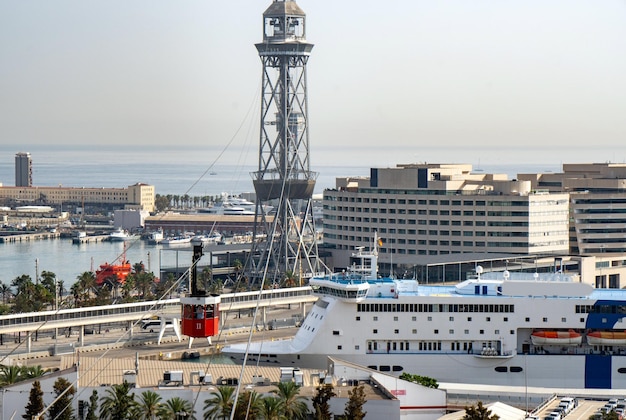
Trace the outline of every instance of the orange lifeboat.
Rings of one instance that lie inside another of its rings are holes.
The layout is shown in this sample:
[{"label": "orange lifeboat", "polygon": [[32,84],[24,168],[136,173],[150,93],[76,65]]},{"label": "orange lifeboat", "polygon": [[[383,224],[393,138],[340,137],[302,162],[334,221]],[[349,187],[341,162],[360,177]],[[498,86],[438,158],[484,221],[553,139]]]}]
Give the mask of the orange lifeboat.
[{"label": "orange lifeboat", "polygon": [[544,330],[542,331],[536,331],[531,334],[531,340],[534,345],[559,345],[572,346],[582,344],[582,335],[571,329],[567,331]]},{"label": "orange lifeboat", "polygon": [[626,345],[626,332],[622,331],[595,331],[587,334],[587,342],[591,345]]}]

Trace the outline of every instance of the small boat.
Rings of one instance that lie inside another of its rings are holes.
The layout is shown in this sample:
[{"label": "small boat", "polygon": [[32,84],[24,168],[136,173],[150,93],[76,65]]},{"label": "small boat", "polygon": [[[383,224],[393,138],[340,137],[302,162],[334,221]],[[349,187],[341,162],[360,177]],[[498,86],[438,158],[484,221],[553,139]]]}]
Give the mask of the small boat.
[{"label": "small boat", "polygon": [[626,345],[626,331],[595,331],[587,334],[587,342],[591,345]]},{"label": "small boat", "polygon": [[536,331],[531,334],[531,340],[534,345],[560,345],[569,346],[580,345],[582,342],[582,335],[571,329],[567,331],[546,330],[544,331]]},{"label": "small boat", "polygon": [[108,238],[112,242],[118,242],[131,240],[136,238],[137,236],[131,234],[127,231],[121,228],[117,228],[114,232],[110,233]]},{"label": "small boat", "polygon": [[183,235],[179,236],[167,237],[163,239],[159,242],[163,245],[170,245],[168,246],[177,245],[186,245],[191,243],[192,236],[190,235]]},{"label": "small boat", "polygon": [[222,235],[218,233],[211,233],[213,234],[203,235],[198,235],[194,236],[191,240],[191,243],[195,245],[203,245],[216,244],[221,241],[222,241]]},{"label": "small boat", "polygon": [[159,230],[152,232],[149,234],[148,243],[151,244],[158,244],[164,239],[164,235],[162,230],[160,228]]}]

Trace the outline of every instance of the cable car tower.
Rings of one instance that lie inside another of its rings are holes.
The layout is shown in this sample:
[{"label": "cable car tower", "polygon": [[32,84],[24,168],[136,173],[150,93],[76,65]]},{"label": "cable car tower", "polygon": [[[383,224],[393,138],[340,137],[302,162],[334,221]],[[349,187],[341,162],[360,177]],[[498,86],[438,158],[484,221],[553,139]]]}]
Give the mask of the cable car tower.
[{"label": "cable car tower", "polygon": [[[263,42],[255,44],[262,62],[262,86],[259,159],[258,170],[252,173],[256,197],[255,219],[251,257],[245,271],[251,283],[260,283],[267,263],[267,281],[278,282],[288,271],[300,277],[320,270],[311,199],[314,190],[317,173],[311,171],[309,155],[309,124],[306,79],[306,65],[314,44],[306,42],[306,15],[295,1],[275,0],[263,14]],[[273,209],[269,215],[267,208]]]},{"label": "cable car tower", "polygon": [[181,319],[182,333],[190,337],[189,342],[190,349],[194,338],[204,337],[211,345],[211,337],[217,335],[219,331],[219,320],[220,312],[219,308],[220,300],[220,296],[216,295],[210,295],[206,290],[206,285],[201,286],[198,281],[197,264],[202,255],[202,245],[197,245],[193,247],[192,265],[190,270],[191,280],[191,292],[189,296],[181,297],[180,301],[182,305],[181,314]]}]

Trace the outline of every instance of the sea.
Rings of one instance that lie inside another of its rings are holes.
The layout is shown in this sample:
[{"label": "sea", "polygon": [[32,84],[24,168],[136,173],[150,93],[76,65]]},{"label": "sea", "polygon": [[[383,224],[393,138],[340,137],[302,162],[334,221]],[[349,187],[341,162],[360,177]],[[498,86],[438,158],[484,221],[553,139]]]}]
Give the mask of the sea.
[{"label": "sea", "polygon": [[[33,166],[33,185],[39,186],[98,187],[123,188],[139,182],[154,185],[157,194],[166,195],[215,196],[223,193],[236,194],[254,191],[250,174],[259,165],[255,150],[240,149],[226,150],[214,148],[171,146],[121,146],[109,147],[88,145],[70,146],[54,146],[48,145],[16,146],[0,145],[0,184],[7,186],[14,185],[15,175],[14,157],[17,152],[30,152]],[[162,267],[188,266],[191,259],[190,249],[167,249],[160,245],[150,245],[142,241],[134,241],[126,250],[122,243],[103,242],[75,245],[68,238],[27,242],[0,244],[0,281],[8,285],[17,277],[26,274],[35,279],[44,271],[52,272],[68,289],[83,272],[96,270],[101,264],[114,262],[126,257],[132,264],[140,262],[157,275]],[[396,157],[386,149],[369,149],[358,152],[338,147],[311,153],[312,170],[318,173],[315,194],[320,196],[326,188],[335,188],[335,177],[352,176],[369,176],[371,167],[389,167],[401,163],[411,163],[414,159],[399,157],[412,155],[403,153]],[[474,170],[489,173],[506,173],[511,180],[519,173],[546,172],[561,172],[560,164],[505,164],[498,162],[489,164],[474,162]]]}]

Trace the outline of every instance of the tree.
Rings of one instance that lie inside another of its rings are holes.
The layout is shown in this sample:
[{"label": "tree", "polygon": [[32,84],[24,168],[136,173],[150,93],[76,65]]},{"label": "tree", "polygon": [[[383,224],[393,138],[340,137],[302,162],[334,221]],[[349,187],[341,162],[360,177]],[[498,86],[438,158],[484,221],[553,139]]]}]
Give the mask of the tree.
[{"label": "tree", "polygon": [[314,419],[319,420],[331,420],[330,406],[329,402],[332,397],[336,396],[333,389],[333,385],[320,385],[317,389],[316,393],[312,399],[312,403],[315,411],[314,415]]},{"label": "tree", "polygon": [[20,366],[12,365],[8,366],[2,365],[0,368],[0,386],[3,386],[13,384],[25,379],[23,370]]},{"label": "tree", "polygon": [[106,395],[101,398],[101,419],[106,420],[113,420],[132,419],[132,411],[136,403],[134,399],[134,394],[130,393],[130,384],[125,381],[122,384],[114,385],[109,388],[105,391]]},{"label": "tree", "polygon": [[39,381],[34,381],[31,388],[30,392],[29,401],[25,408],[26,408],[26,411],[22,418],[30,420],[35,416],[39,415],[43,411],[44,407],[43,397],[43,393],[41,389],[41,385]]},{"label": "tree", "polygon": [[98,420],[97,413],[96,415],[98,408],[98,394],[96,390],[92,390],[92,394],[90,397],[88,408],[85,420]]},{"label": "tree", "polygon": [[171,195],[169,199],[168,196],[164,196],[157,194],[155,196],[155,207],[157,212],[162,212],[166,210],[170,205],[170,201]]},{"label": "tree", "polygon": [[161,406],[159,413],[159,419],[166,420],[177,420],[182,417],[186,420],[195,420],[193,405],[190,401],[185,400],[179,397],[174,397],[166,401],[166,403]]},{"label": "tree", "polygon": [[267,396],[261,400],[260,415],[265,420],[287,420],[287,418],[284,414],[283,406],[281,401],[277,397]]},{"label": "tree", "polygon": [[0,294],[2,297],[2,301],[5,305],[12,295],[11,287],[9,285],[5,284],[1,281],[0,282]]},{"label": "tree", "polygon": [[498,420],[500,416],[493,414],[492,416],[491,410],[484,406],[481,401],[478,401],[477,406],[465,406],[465,414],[462,418],[462,420]]},{"label": "tree", "polygon": [[153,420],[157,419],[157,416],[163,405],[161,402],[161,396],[153,391],[145,391],[140,395],[139,400],[134,408],[134,418],[141,420]]},{"label": "tree", "polygon": [[366,402],[366,398],[363,384],[355,387],[350,391],[348,392],[349,398],[344,411],[344,415],[346,419],[357,420],[362,420],[366,414],[363,410],[363,406]]},{"label": "tree", "polygon": [[423,376],[411,374],[405,372],[401,374],[399,378],[403,380],[419,384],[426,387],[437,389],[439,385],[437,381],[433,378],[427,377],[428,376]]},{"label": "tree", "polygon": [[238,399],[234,415],[234,419],[241,420],[254,420],[259,419],[262,407],[261,396],[256,392],[247,390],[240,395]]},{"label": "tree", "polygon": [[56,401],[50,406],[49,415],[51,420],[71,420],[74,414],[74,410],[72,406],[72,400],[76,390],[68,380],[61,377],[56,380],[53,386]]},{"label": "tree", "polygon": [[618,420],[621,418],[615,410],[616,409],[613,409],[607,412],[602,411],[598,417],[598,414],[594,414],[589,417],[589,420]]},{"label": "tree", "polygon": [[211,392],[211,397],[205,400],[204,413],[204,420],[215,419],[229,419],[233,406],[235,388],[230,386],[219,386],[216,391]]},{"label": "tree", "polygon": [[286,417],[290,419],[305,419],[308,414],[308,408],[305,402],[306,398],[299,395],[301,387],[293,382],[279,382],[277,386],[277,390],[271,391],[276,394],[283,407],[283,412]]}]

